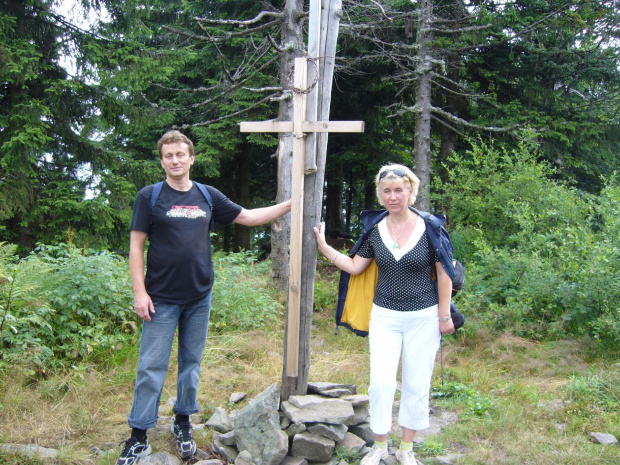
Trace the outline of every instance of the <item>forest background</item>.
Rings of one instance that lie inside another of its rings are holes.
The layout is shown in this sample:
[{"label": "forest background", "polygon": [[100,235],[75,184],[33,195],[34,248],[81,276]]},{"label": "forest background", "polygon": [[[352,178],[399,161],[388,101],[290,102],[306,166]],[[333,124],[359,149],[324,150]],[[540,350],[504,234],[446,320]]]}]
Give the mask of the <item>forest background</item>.
[{"label": "forest background", "polygon": [[[607,361],[597,389],[616,400],[604,406],[604,424],[619,436],[618,390],[620,337],[620,188],[617,171],[620,164],[620,9],[615,0],[513,0],[344,1],[330,119],[366,121],[364,135],[329,135],[323,215],[332,239],[346,245],[359,235],[359,211],[375,208],[374,173],[387,161],[411,165],[423,181],[423,207],[446,215],[456,255],[467,268],[467,288],[456,299],[471,321],[464,338],[483,330],[536,342],[575,341],[595,360]],[[3,0],[0,4],[0,367],[10,374],[17,364],[29,380],[38,380],[94,362],[113,349],[136,340],[137,327],[125,262],[132,203],[139,188],[162,179],[155,143],[164,131],[176,126],[192,138],[198,150],[192,178],[216,186],[234,201],[249,208],[268,205],[281,195],[278,138],[267,134],[239,134],[239,121],[273,119],[290,96],[286,58],[303,55],[307,19],[305,2],[83,0],[79,1]],[[212,240],[225,266],[269,258],[272,232],[268,227],[251,229],[219,226]],[[271,318],[253,315],[223,290],[221,319],[213,321],[214,332],[253,330]],[[316,309],[329,308],[334,282],[329,270],[317,280]],[[429,124],[427,149],[419,149],[423,115]],[[290,42],[291,21],[300,27],[302,42]],[[281,308],[262,294],[251,297],[257,302]]]}]

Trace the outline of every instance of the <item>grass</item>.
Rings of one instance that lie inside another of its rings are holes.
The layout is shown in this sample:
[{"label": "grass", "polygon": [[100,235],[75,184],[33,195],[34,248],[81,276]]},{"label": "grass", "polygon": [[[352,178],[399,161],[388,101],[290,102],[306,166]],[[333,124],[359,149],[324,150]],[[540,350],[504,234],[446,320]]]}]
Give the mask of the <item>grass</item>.
[{"label": "grass", "polygon": [[[620,463],[620,447],[595,444],[587,434],[594,431],[605,432],[620,436],[620,361],[615,357],[596,353],[587,340],[534,342],[506,334],[491,334],[471,315],[461,338],[447,337],[444,346],[444,385],[442,389],[439,363],[433,381],[434,392],[444,394],[431,400],[435,406],[457,412],[460,418],[440,435],[428,439],[416,449],[418,457],[427,465],[437,465],[436,454],[460,454],[454,464],[517,465],[566,465],[588,463],[611,465]],[[118,443],[128,436],[126,417],[130,409],[138,347],[131,345],[109,354],[95,354],[92,363],[76,365],[69,373],[52,374],[47,378],[35,378],[24,367],[3,365],[0,372],[0,443],[36,444],[61,450],[60,458],[45,463],[69,464],[113,465],[119,453]],[[229,332],[210,336],[203,361],[199,401],[203,409],[199,416],[206,420],[217,406],[229,409],[228,396],[235,391],[247,391],[249,400],[271,384],[280,381],[282,370],[284,316],[280,315],[278,323],[245,333]],[[367,340],[344,330],[334,336],[333,312],[318,306],[314,316],[310,380],[357,384],[359,392],[367,392],[368,374]],[[174,452],[172,436],[164,430],[150,433],[154,450]],[[162,398],[162,404],[175,395],[175,358],[174,353]],[[11,465],[44,463],[0,451],[0,463]],[[198,446],[205,449],[209,446],[212,431],[196,431]],[[319,291],[327,295],[334,290],[335,281],[329,280]],[[354,456],[341,450],[340,455],[354,462]],[[163,406],[162,415],[171,415],[171,407]],[[330,303],[329,296],[323,295],[317,301]]]}]

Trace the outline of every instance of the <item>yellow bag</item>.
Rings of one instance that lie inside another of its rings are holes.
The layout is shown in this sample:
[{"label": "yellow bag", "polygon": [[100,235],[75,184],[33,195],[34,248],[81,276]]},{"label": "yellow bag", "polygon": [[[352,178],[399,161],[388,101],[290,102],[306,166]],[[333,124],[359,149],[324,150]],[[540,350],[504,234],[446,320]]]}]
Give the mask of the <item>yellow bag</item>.
[{"label": "yellow bag", "polygon": [[340,321],[349,325],[351,329],[368,332],[370,318],[378,277],[378,268],[374,259],[373,259],[365,271],[357,275],[350,276],[346,298],[342,314]]}]

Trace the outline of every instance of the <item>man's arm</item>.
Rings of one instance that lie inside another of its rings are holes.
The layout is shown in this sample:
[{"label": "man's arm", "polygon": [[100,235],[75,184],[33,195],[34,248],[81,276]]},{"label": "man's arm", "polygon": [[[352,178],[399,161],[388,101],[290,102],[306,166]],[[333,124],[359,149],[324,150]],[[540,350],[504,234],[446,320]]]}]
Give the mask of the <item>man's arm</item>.
[{"label": "man's arm", "polygon": [[137,315],[147,321],[151,321],[150,313],[156,313],[152,301],[145,288],[144,264],[144,248],[147,237],[147,233],[136,230],[131,230],[130,235],[129,267],[132,280],[135,299],[134,304]]},{"label": "man's arm", "polygon": [[290,200],[268,207],[259,208],[248,210],[242,209],[238,216],[233,221],[234,223],[249,226],[255,226],[265,224],[270,222],[277,218],[291,211],[291,200]]}]

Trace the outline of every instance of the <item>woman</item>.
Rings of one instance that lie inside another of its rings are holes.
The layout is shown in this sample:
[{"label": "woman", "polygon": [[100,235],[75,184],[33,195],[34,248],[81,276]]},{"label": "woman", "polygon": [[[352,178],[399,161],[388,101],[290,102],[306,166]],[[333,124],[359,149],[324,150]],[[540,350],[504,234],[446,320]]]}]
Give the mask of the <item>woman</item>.
[{"label": "woman", "polygon": [[[452,246],[443,225],[444,218],[412,209],[420,182],[413,172],[403,165],[391,164],[380,168],[375,181],[379,203],[387,209],[380,212],[367,212],[363,217],[365,233],[353,250],[355,254],[351,257],[338,252],[325,242],[325,232],[321,226],[314,228],[320,251],[339,268],[354,276],[364,271],[374,258],[379,271],[369,327],[370,365],[370,425],[374,434],[375,444],[360,465],[376,465],[388,456],[387,441],[392,422],[392,407],[397,384],[396,377],[402,351],[402,393],[398,420],[402,430],[401,445],[395,456],[402,465],[416,465],[412,449],[415,431],[429,427],[429,394],[433,367],[441,336],[455,331],[450,315],[451,288],[454,271],[452,264]],[[433,281],[432,267],[436,270],[437,287]]]}]

